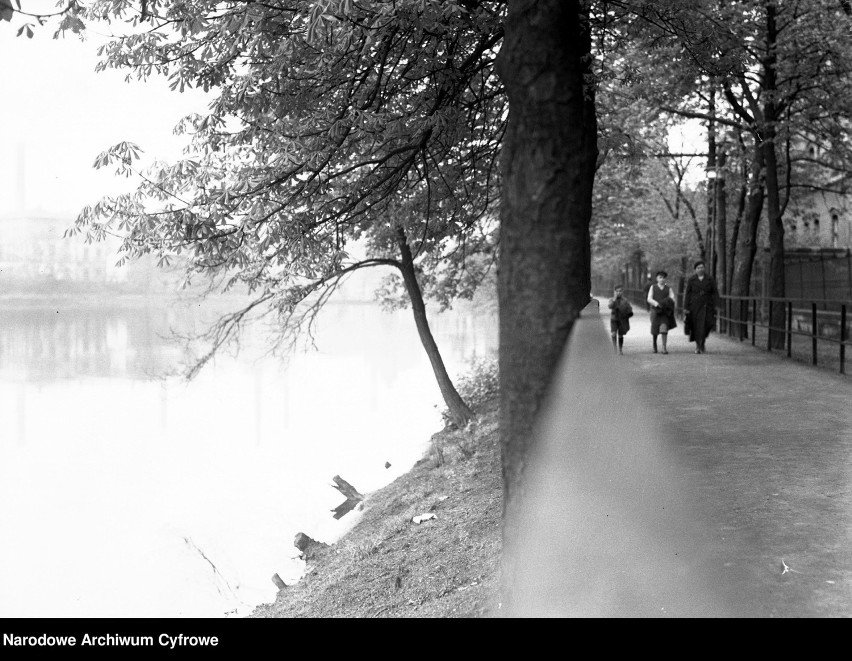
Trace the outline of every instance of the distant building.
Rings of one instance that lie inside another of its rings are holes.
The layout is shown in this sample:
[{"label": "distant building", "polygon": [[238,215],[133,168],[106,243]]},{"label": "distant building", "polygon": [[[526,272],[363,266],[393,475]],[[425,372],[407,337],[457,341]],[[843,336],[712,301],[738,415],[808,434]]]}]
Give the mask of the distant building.
[{"label": "distant building", "polygon": [[808,193],[800,193],[790,202],[790,206],[785,216],[786,222],[785,245],[794,248],[811,248],[852,249],[852,196],[833,192],[816,191]]},{"label": "distant building", "polygon": [[[805,300],[852,300],[852,191],[852,180],[845,174],[826,179],[819,177],[819,169],[834,160],[830,152],[821,148],[815,140],[800,141],[795,146],[803,174],[807,176],[809,167],[813,170],[813,188],[800,187],[793,189],[790,201],[784,217],[785,275],[786,297]],[[834,163],[838,171],[842,171],[839,163]]]},{"label": "distant building", "polygon": [[797,177],[801,178],[801,183],[810,182],[813,187],[799,186],[791,190],[790,201],[784,215],[785,233],[784,240],[785,248],[796,249],[828,249],[834,251],[852,249],[852,180],[845,174],[825,177],[826,167],[834,167],[836,172],[844,172],[843,164],[818,142],[815,136],[807,138],[801,137],[795,140],[792,148],[796,163]]},{"label": "distant building", "polygon": [[42,215],[17,215],[0,218],[0,281],[22,283],[67,282],[100,284],[124,282],[127,278],[127,270],[116,266],[118,239],[86,244],[83,236],[64,237],[65,231],[73,222],[71,218]]}]

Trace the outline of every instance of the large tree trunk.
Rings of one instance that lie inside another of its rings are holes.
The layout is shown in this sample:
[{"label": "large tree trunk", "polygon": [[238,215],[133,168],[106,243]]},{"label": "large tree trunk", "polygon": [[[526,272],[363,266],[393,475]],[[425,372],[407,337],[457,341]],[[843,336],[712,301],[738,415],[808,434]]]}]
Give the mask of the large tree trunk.
[{"label": "large tree trunk", "polygon": [[[781,214],[776,155],[774,141],[774,129],[768,129],[766,142],[764,144],[764,152],[766,167],[766,190],[768,218],[770,263],[769,270],[769,296],[775,298],[784,298],[786,293],[784,266],[784,245],[783,241],[784,231]],[[777,302],[773,305],[770,323],[773,328],[770,341],[772,348],[783,349],[785,339],[783,330],[785,319],[785,310],[783,304]]]},{"label": "large tree trunk", "polygon": [[420,286],[417,280],[412,254],[404,231],[399,227],[398,232],[398,245],[401,256],[400,270],[402,274],[407,293],[411,302],[416,326],[420,339],[429,359],[443,398],[447,406],[452,421],[461,428],[474,417],[469,407],[463,400],[455,388],[447,372],[438,348],[430,329],[427,318],[425,304]]},{"label": "large tree trunk", "polygon": [[500,430],[504,492],[503,559],[503,599],[507,609],[511,607],[511,580],[525,550],[518,546],[516,516],[524,490],[524,472],[532,449],[533,425],[574,321],[590,299],[590,224],[593,182],[597,155],[597,135],[587,3],[580,0],[509,0],[504,42],[498,58],[498,70],[508,95],[510,109],[502,153],[503,183],[501,214],[501,249],[498,282],[500,349]]},{"label": "large tree trunk", "polygon": [[[715,179],[708,179],[706,186],[706,222],[705,233],[707,258],[706,272],[716,278],[716,248],[715,243],[716,239],[715,220]],[[716,172],[716,137],[714,116],[716,112],[715,99],[715,84],[711,78],[709,93],[708,113],[710,118],[708,122],[708,137],[707,170],[715,176]]]},{"label": "large tree trunk", "polygon": [[[748,297],[750,293],[753,266],[757,251],[757,241],[758,229],[764,203],[763,151],[760,145],[755,145],[751,165],[749,178],[747,203],[738,237],[738,244],[736,250],[737,258],[735,262],[731,284],[731,293],[735,296]],[[742,326],[735,328],[736,333],[742,333],[741,337],[747,337],[747,327],[745,323],[748,312],[744,310]],[[740,306],[735,313],[739,317]]]},{"label": "large tree trunk", "polygon": [[[775,141],[777,136],[776,123],[778,116],[774,100],[777,87],[776,50],[777,29],[776,24],[776,10],[774,2],[768,1],[766,5],[767,45],[767,54],[764,60],[764,93],[768,101],[764,107],[763,146],[766,174],[766,183],[770,260],[770,297],[784,298],[786,294],[784,266],[784,232],[779,190],[777,157]],[[770,334],[770,346],[781,350],[784,346],[784,332],[785,310],[783,304],[775,303],[770,321],[773,329]]]}]

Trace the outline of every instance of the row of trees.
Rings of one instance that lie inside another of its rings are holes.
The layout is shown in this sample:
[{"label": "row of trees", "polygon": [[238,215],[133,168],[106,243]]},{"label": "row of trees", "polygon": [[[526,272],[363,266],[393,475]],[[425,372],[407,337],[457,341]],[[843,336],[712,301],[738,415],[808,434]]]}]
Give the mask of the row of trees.
[{"label": "row of trees", "polygon": [[[89,23],[117,31],[101,52],[101,68],[125,69],[130,77],[167,76],[176,91],[198,86],[213,95],[208,113],[184,118],[178,129],[192,135],[186,158],[137,172],[138,146],[122,142],[103,153],[95,163],[140,178],[135,191],[101,200],[83,210],[74,228],[95,240],[118,233],[126,259],[154,254],[161,264],[183,262],[188,279],[202,274],[224,288],[242,286],[253,296],[246,306],[222,318],[207,336],[209,357],[254,314],[276,315],[282,342],[310,324],[314,314],[347,274],[372,266],[390,267],[398,274],[386,291],[396,288],[410,301],[420,335],[454,421],[463,425],[473,414],[452,386],[426,322],[425,299],[445,305],[471,294],[498,263],[505,562],[509,576],[518,557],[512,517],[521,499],[536,416],[571,328],[590,292],[592,232],[601,255],[610,254],[637,232],[651,238],[653,249],[680,260],[689,250],[710,251],[715,243],[686,175],[689,156],[672,156],[667,137],[676,118],[701,119],[709,129],[707,165],[728,169],[736,240],[717,254],[735,294],[748,291],[759,223],[766,204],[773,295],[783,295],[783,212],[794,187],[821,185],[849,162],[845,129],[849,106],[849,4],[824,0],[653,0],[192,0],[71,0],[58,9],[59,31],[83,32]],[[800,158],[792,146],[802,140],[823,146],[824,158]],[[20,10],[9,0],[0,0],[0,18]],[[705,208],[728,209],[727,189],[715,188],[722,201]]]},{"label": "row of trees", "polygon": [[[661,4],[656,19],[632,22],[637,31],[612,54],[615,85],[604,85],[619,101],[633,107],[640,103],[655,121],[631,131],[634,167],[653,179],[641,189],[651,197],[656,190],[662,209],[643,209],[641,204],[631,206],[639,220],[635,226],[639,237],[648,237],[642,225],[654,218],[676,235],[666,242],[668,261],[661,255],[658,232],[643,240],[642,249],[663,266],[680,270],[687,254],[706,258],[717,274],[722,291],[741,296],[749,296],[760,231],[765,234],[769,253],[769,295],[784,297],[784,220],[791,200],[804,191],[848,192],[844,182],[852,162],[848,133],[850,114],[850,3],[831,1],[761,1],[728,3],[693,3],[689,9],[677,11],[673,3]],[[683,167],[698,154],[676,155],[663,140],[673,119],[702,120],[706,131],[706,146],[698,164],[714,176],[702,192],[695,183],[684,187]],[[617,208],[623,197],[608,205],[604,196],[606,189],[629,190],[618,170],[621,164],[608,166],[614,177],[599,177],[602,201],[596,208],[596,229],[605,255],[614,260],[614,251],[605,249],[613,234],[624,237],[618,225],[624,218]],[[781,332],[772,339],[777,346],[784,341]],[[668,172],[658,174],[661,163]],[[784,326],[780,317],[772,325]]]}]

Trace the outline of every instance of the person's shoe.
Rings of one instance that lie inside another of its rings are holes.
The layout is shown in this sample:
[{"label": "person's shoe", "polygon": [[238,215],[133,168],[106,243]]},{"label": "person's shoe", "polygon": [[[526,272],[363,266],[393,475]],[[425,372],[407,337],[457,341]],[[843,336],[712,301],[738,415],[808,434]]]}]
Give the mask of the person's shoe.
[{"label": "person's shoe", "polygon": [[618,351],[619,355],[623,355],[623,351],[621,350]]},{"label": "person's shoe", "polygon": [[701,352],[701,350],[697,348],[695,351],[695,354],[700,354]]},{"label": "person's shoe", "polygon": [[654,348],[653,349],[653,353],[656,353],[654,354],[658,353],[658,351],[656,347]]},{"label": "person's shoe", "polygon": [[669,352],[665,349],[663,349],[662,352],[662,354],[667,355]]}]

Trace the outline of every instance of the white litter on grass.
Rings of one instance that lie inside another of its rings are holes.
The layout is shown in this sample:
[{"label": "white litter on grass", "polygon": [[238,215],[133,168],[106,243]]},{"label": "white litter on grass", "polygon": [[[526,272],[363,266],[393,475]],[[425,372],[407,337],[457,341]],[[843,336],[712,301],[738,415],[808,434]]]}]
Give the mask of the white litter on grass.
[{"label": "white litter on grass", "polygon": [[784,568],[784,571],[782,572],[782,576],[788,572],[799,573],[802,573],[798,571],[793,569],[787,565],[786,564],[783,559],[781,561]]},{"label": "white litter on grass", "polygon": [[412,518],[412,522],[419,524],[424,521],[437,518],[434,513],[426,513],[424,514],[415,516]]}]

